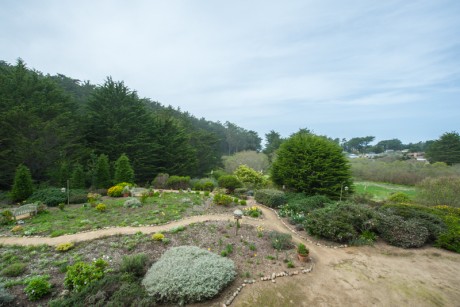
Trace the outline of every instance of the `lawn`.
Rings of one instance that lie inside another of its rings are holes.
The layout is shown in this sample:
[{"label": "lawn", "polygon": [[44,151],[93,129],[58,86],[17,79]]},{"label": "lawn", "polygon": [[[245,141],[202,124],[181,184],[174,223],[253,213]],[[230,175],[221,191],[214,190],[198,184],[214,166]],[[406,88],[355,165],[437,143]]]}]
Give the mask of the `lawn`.
[{"label": "lawn", "polygon": [[379,200],[379,201],[387,199],[392,193],[398,192],[402,192],[408,195],[411,199],[415,198],[417,192],[415,187],[411,186],[400,185],[385,183],[365,181],[355,181],[354,183],[355,193],[360,194],[370,194],[374,200]]},{"label": "lawn", "polygon": [[[187,215],[196,215],[195,208],[203,206],[207,197],[191,193],[163,193],[162,196],[155,196],[147,198],[144,205],[138,208],[125,208],[123,205],[127,198],[115,198],[105,197],[100,201],[106,205],[107,209],[105,212],[99,212],[95,208],[88,204],[70,205],[61,210],[57,208],[50,208],[34,217],[24,220],[23,231],[16,234],[49,236],[54,237],[66,234],[71,234],[87,230],[97,229],[110,226],[128,226],[151,225],[163,224],[169,221],[180,219]],[[0,233],[3,234],[11,235],[11,225],[0,226]]]}]

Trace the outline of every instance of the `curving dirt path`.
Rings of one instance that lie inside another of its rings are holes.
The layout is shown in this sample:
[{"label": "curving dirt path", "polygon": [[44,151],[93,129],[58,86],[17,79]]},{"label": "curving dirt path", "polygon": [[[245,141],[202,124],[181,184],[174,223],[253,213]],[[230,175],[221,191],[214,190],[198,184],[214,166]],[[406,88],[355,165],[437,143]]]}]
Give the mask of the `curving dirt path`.
[{"label": "curving dirt path", "polygon": [[[460,296],[458,289],[460,282],[460,255],[432,247],[407,250],[379,243],[371,247],[352,247],[337,249],[317,245],[298,236],[284,225],[273,211],[261,206],[263,213],[263,219],[243,219],[242,223],[261,226],[266,229],[275,230],[282,232],[291,232],[294,241],[303,242],[308,246],[315,261],[315,269],[309,274],[303,274],[290,278],[278,278],[274,284],[267,282],[258,282],[245,288],[233,303],[232,306],[367,306],[459,306]],[[133,234],[137,232],[150,233],[165,231],[177,226],[214,220],[233,220],[232,215],[206,215],[191,217],[164,225],[139,227],[117,227],[51,238],[11,237],[0,237],[0,244],[17,245],[37,245],[41,244],[54,245],[71,241],[78,242],[119,234]],[[254,205],[254,201],[250,200],[247,205]]]}]

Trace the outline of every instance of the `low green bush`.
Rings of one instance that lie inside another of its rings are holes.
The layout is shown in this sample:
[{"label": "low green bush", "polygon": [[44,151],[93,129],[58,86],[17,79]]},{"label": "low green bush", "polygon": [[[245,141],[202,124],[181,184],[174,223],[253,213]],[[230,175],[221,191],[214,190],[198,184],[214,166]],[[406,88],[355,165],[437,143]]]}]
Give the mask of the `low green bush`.
[{"label": "low green bush", "polygon": [[170,176],[167,181],[166,183],[166,187],[170,189],[179,190],[185,190],[189,188],[190,188],[190,177],[188,176]]},{"label": "low green bush", "polygon": [[289,234],[281,233],[276,231],[272,231],[269,233],[269,237],[271,241],[272,247],[277,250],[285,250],[289,249],[293,247],[292,240],[291,242],[292,236]]},{"label": "low green bush", "polygon": [[64,285],[69,289],[78,292],[93,282],[100,279],[105,275],[108,264],[105,260],[100,258],[95,260],[91,263],[86,263],[81,261],[77,262],[73,265],[67,267],[66,275],[64,281]]},{"label": "low green bush", "polygon": [[27,265],[23,263],[12,263],[6,267],[1,271],[1,275],[3,276],[10,277],[16,277],[21,275],[26,271],[27,267]]},{"label": "low green bush", "polygon": [[396,193],[392,193],[388,198],[388,201],[392,203],[408,203],[411,201],[410,197],[406,194],[402,192],[394,192]]},{"label": "low green bush", "polygon": [[415,219],[404,220],[402,217],[394,215],[382,215],[379,219],[379,223],[377,227],[377,230],[381,237],[387,242],[392,245],[405,248],[421,247],[428,241],[429,235],[429,231],[419,220]]},{"label": "low green bush", "polygon": [[163,255],[149,270],[142,281],[142,284],[152,299],[158,302],[177,303],[182,304],[202,301],[216,296],[222,289],[233,281],[236,276],[235,265],[230,259],[224,258],[212,253],[194,246],[181,246],[169,249]]},{"label": "low green bush", "polygon": [[233,199],[231,196],[223,194],[215,194],[213,200],[213,201],[216,205],[220,205],[227,206],[233,203]]},{"label": "low green bush", "polygon": [[152,182],[152,186],[156,189],[164,189],[167,187],[166,184],[169,178],[169,175],[166,173],[159,173],[154,179]]},{"label": "low green bush", "polygon": [[123,191],[124,187],[117,185],[110,187],[107,192],[107,195],[111,197],[121,197],[123,195]]},{"label": "low green bush", "polygon": [[5,210],[0,213],[0,225],[7,225],[13,223],[14,217],[13,218],[13,213],[9,210]]},{"label": "low green bush", "polygon": [[69,201],[70,204],[82,204],[87,202],[87,193],[82,193],[84,194],[77,194],[70,196]]},{"label": "low green bush", "polygon": [[137,277],[140,277],[144,275],[145,271],[145,266],[148,260],[148,258],[146,254],[142,253],[138,254],[125,256],[123,256],[122,261],[120,265],[120,272],[124,273],[128,273],[133,275]]},{"label": "low green bush", "polygon": [[219,187],[227,189],[231,195],[234,191],[236,190],[234,189],[240,188],[242,187],[242,183],[240,182],[236,176],[232,175],[223,175],[218,179],[218,183]]},{"label": "low green bush", "polygon": [[304,216],[310,212],[317,209],[324,208],[326,205],[331,203],[331,200],[326,196],[320,195],[312,196],[308,196],[302,193],[293,193],[287,195],[287,203],[281,207],[279,212],[281,216],[288,217],[292,217],[296,215]]},{"label": "low green bush", "polygon": [[123,205],[126,208],[135,208],[142,207],[142,203],[139,199],[135,198],[130,198],[126,200]]},{"label": "low green bush", "polygon": [[[60,188],[48,187],[50,188],[45,188],[37,190],[28,198],[28,202],[41,202],[51,207],[55,207],[62,203],[67,203],[67,192],[62,192]],[[86,191],[81,189],[71,189],[69,193],[69,199],[75,198],[79,195],[86,195]],[[86,202],[86,196],[85,198],[83,202]]]},{"label": "low green bush", "polygon": [[192,179],[191,185],[193,190],[200,191],[213,191],[216,186],[217,188],[217,181],[213,178],[201,178],[203,179],[193,180]]},{"label": "low green bush", "polygon": [[25,286],[24,291],[29,299],[29,300],[33,301],[41,299],[43,297],[51,292],[52,285],[49,282],[49,276],[45,275],[47,276],[35,276],[27,279],[25,283],[26,287]]},{"label": "low green bush", "polygon": [[4,285],[0,283],[0,306],[7,306],[12,302],[14,301],[15,297],[15,296],[11,294],[5,289]]},{"label": "low green bush", "polygon": [[287,202],[287,198],[284,192],[274,189],[260,189],[262,190],[257,190],[255,194],[255,200],[260,203],[269,207],[273,208],[277,208],[283,205]]}]

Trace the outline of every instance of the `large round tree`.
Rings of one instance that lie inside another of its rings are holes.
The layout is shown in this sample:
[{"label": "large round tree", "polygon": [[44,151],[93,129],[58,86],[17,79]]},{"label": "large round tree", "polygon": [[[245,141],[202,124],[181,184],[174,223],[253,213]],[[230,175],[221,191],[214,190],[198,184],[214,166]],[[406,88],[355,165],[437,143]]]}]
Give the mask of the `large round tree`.
[{"label": "large round tree", "polygon": [[304,130],[301,130],[293,135],[282,144],[277,152],[277,159],[273,162],[271,171],[272,179],[278,186],[284,186],[289,190],[297,192],[302,192],[308,195],[314,195],[318,194],[333,197],[339,197],[343,190],[347,187],[350,194],[352,185],[350,167],[347,160],[343,154],[340,146],[324,137],[314,135]]}]

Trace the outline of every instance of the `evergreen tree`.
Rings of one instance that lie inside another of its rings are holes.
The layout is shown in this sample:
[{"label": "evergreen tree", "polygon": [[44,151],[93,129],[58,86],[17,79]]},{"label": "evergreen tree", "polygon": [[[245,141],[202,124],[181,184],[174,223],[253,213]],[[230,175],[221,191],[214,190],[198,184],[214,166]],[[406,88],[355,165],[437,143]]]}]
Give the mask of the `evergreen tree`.
[{"label": "evergreen tree", "polygon": [[61,162],[59,170],[59,186],[62,187],[67,187],[67,180],[69,180],[71,175],[68,163],[67,161],[63,161],[65,162]]},{"label": "evergreen tree", "polygon": [[81,164],[80,166],[78,163],[74,165],[71,178],[70,183],[71,188],[78,189],[83,189],[86,187],[85,178],[85,173],[83,168]]},{"label": "evergreen tree", "polygon": [[459,133],[455,132],[451,132],[449,133],[445,133],[441,136],[439,140],[434,141],[428,148],[426,152],[428,158],[431,163],[438,162],[443,162],[449,165],[457,164],[460,163],[460,137]]},{"label": "evergreen tree", "polygon": [[109,160],[107,156],[108,155],[102,154],[98,157],[94,172],[93,183],[93,187],[96,188],[109,188],[112,183],[111,182],[110,169]]},{"label": "evergreen tree", "polygon": [[12,197],[14,201],[22,201],[27,199],[33,192],[33,186],[31,174],[29,168],[22,164],[17,167],[15,174],[13,186],[11,192]]},{"label": "evergreen tree", "polygon": [[119,183],[123,182],[134,183],[134,172],[132,168],[128,157],[126,154],[122,154],[117,160],[115,164],[115,174],[114,179],[115,183]]},{"label": "evergreen tree", "polygon": [[351,176],[350,167],[339,145],[323,137],[314,135],[305,131],[300,131],[294,134],[281,145],[277,153],[277,157],[272,165],[272,180],[280,186],[284,186],[288,189],[297,192],[301,192],[311,196],[317,194],[335,197],[340,196],[342,188],[346,186],[351,190]]}]

